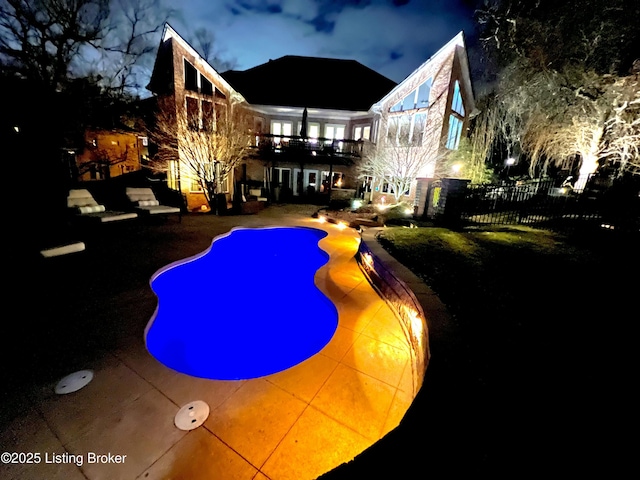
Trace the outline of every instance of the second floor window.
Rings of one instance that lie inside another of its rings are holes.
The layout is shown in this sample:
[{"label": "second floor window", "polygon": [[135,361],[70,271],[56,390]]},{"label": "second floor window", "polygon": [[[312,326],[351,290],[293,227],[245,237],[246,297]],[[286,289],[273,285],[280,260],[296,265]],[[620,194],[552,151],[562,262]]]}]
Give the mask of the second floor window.
[{"label": "second floor window", "polygon": [[405,146],[417,146],[422,145],[426,123],[427,116],[426,112],[419,112],[421,113],[397,115],[390,116],[387,127],[387,139],[396,143],[396,145]]},{"label": "second floor window", "polygon": [[368,125],[364,126],[356,126],[354,129],[354,134],[353,139],[356,140],[370,140],[370,135],[371,127]]},{"label": "second floor window", "polygon": [[198,130],[200,126],[199,110],[198,99],[190,97],[186,97],[187,124],[189,129],[194,130]]},{"label": "second floor window", "polygon": [[273,121],[271,125],[271,133],[276,136],[292,136],[292,122],[280,121]]},{"label": "second floor window", "polygon": [[209,101],[202,101],[202,126],[203,130],[208,131],[213,131],[215,127],[214,116],[214,109],[213,102]]},{"label": "second floor window", "polygon": [[345,127],[344,125],[331,124],[327,124],[325,127],[325,133],[324,137],[328,139],[336,139],[340,140],[344,139]]},{"label": "second floor window", "polygon": [[186,90],[193,91],[198,91],[198,73],[195,67],[185,59],[184,62],[185,87]]},{"label": "second floor window", "polygon": [[416,89],[412,91],[401,100],[399,101],[390,108],[390,112],[398,112],[416,109],[425,108],[429,106],[429,100],[431,88],[433,82],[432,77],[420,84]]},{"label": "second floor window", "polygon": [[212,82],[211,82],[207,79],[201,74],[200,75],[200,76],[201,93],[205,95],[213,95],[214,91]]}]

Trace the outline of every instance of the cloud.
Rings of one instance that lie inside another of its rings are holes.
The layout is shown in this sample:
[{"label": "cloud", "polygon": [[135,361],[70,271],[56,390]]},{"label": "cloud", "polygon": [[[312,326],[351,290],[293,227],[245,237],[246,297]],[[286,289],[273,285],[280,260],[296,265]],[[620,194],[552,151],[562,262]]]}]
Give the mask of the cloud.
[{"label": "cloud", "polygon": [[332,41],[322,45],[320,52],[329,56],[359,59],[364,64],[396,81],[400,81],[419,66],[465,26],[443,19],[443,13],[425,11],[423,2],[415,2],[402,8],[393,7],[389,2],[375,4],[364,10],[346,9],[341,13],[334,29]]},{"label": "cloud", "polygon": [[187,35],[186,29],[192,31],[202,26],[214,32],[220,50],[236,61],[238,69],[246,69],[285,55],[298,55],[353,59],[399,82],[425,61],[460,30],[470,28],[471,20],[460,15],[462,0],[221,0],[185,0],[182,4],[185,20],[185,31],[179,29],[179,33]]}]

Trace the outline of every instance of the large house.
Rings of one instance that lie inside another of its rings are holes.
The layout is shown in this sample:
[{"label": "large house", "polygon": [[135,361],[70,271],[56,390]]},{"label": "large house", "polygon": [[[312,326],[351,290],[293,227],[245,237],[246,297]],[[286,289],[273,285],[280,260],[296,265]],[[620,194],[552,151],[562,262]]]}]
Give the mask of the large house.
[{"label": "large house", "polygon": [[[327,195],[331,198],[364,196],[373,201],[389,192],[389,186],[377,178],[363,177],[357,167],[367,152],[374,148],[397,143],[401,135],[409,142],[406,147],[419,151],[425,158],[416,181],[403,195],[406,202],[415,206],[418,213],[424,210],[426,190],[423,184],[434,178],[445,151],[455,149],[467,127],[469,115],[475,107],[463,32],[458,34],[399,84],[355,61],[311,57],[285,56],[243,71],[218,72],[169,25],[165,25],[152,76],[148,88],[164,108],[170,108],[175,118],[186,118],[196,128],[215,128],[215,119],[231,105],[242,105],[250,114],[249,129],[253,152],[217,187],[231,198],[234,191],[260,188],[263,195],[275,198],[282,196]],[[201,209],[206,202],[200,185],[184,167],[187,159],[178,157],[184,154],[178,147],[176,157],[167,167],[169,186],[184,193],[190,210]]]}]

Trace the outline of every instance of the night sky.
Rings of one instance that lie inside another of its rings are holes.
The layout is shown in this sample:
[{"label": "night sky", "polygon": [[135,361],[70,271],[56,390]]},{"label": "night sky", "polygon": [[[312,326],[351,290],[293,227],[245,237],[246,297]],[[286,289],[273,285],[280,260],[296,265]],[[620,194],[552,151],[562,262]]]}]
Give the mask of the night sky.
[{"label": "night sky", "polygon": [[473,34],[473,1],[465,0],[182,0],[179,11],[169,22],[186,39],[198,28],[206,28],[213,33],[218,57],[234,63],[234,69],[244,70],[285,55],[313,56],[356,60],[397,82],[405,78],[455,35],[462,30],[469,39]]}]

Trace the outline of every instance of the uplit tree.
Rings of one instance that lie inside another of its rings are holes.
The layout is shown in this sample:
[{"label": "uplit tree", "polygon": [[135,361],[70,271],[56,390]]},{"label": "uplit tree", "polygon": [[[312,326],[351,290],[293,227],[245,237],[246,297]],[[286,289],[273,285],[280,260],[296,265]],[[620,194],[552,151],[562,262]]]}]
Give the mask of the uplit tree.
[{"label": "uplit tree", "polygon": [[485,139],[494,146],[500,145],[508,155],[517,150],[529,161],[530,175],[535,176],[544,175],[550,165],[566,167],[577,159],[581,163],[577,189],[583,188],[588,177],[603,165],[616,165],[618,173],[637,172],[637,124],[634,116],[637,106],[638,88],[637,73],[630,75],[624,69],[629,67],[634,41],[639,37],[633,13],[640,13],[638,5],[624,0],[555,3],[543,0],[534,3],[521,0],[486,1],[478,17],[483,29],[483,37],[495,65],[499,67],[494,90],[484,112],[486,125],[490,129]]},{"label": "uplit tree", "polygon": [[199,119],[189,118],[185,115],[177,114],[169,108],[162,108],[157,116],[155,125],[149,134],[158,148],[158,152],[152,160],[152,168],[161,171],[167,171],[171,162],[178,162],[181,179],[198,182],[212,211],[216,210],[216,198],[220,187],[240,164],[248,157],[252,150],[249,132],[250,117],[245,107],[241,104],[229,101],[215,103],[215,112],[206,113]]},{"label": "uplit tree", "polygon": [[487,166],[486,160],[487,156],[487,149],[478,138],[474,138],[473,133],[470,138],[461,137],[458,149],[448,151],[445,158],[436,169],[435,175],[437,178],[456,177],[470,180],[472,184],[490,183],[493,179],[493,170]]}]

